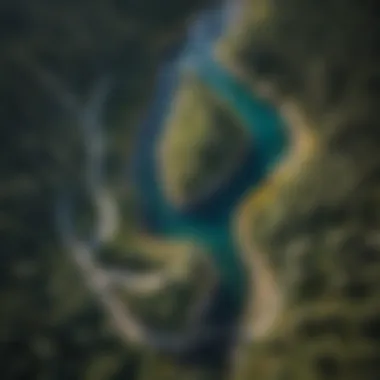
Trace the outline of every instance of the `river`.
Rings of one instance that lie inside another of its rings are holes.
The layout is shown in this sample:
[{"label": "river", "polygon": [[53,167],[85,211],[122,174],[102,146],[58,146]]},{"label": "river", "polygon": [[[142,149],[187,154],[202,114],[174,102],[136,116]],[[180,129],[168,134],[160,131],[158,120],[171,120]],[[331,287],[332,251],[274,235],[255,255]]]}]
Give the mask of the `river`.
[{"label": "river", "polygon": [[[232,235],[231,224],[235,208],[243,194],[257,184],[271,170],[283,153],[287,145],[284,123],[274,109],[254,96],[244,83],[241,83],[210,54],[213,45],[237,10],[226,3],[219,11],[214,9],[203,12],[192,26],[185,41],[170,52],[170,56],[164,64],[158,77],[154,100],[141,128],[133,164],[134,177],[142,193],[141,206],[145,220],[145,228],[162,236],[189,239],[211,248],[213,257],[222,275],[223,282],[236,300],[242,299],[245,292],[245,275],[237,248],[237,243]],[[182,70],[194,70],[198,77],[227,102],[231,110],[239,116],[254,141],[254,148],[226,185],[222,186],[209,197],[193,208],[190,213],[184,214],[174,209],[166,200],[161,192],[156,176],[153,153],[157,136],[165,122]]]}]

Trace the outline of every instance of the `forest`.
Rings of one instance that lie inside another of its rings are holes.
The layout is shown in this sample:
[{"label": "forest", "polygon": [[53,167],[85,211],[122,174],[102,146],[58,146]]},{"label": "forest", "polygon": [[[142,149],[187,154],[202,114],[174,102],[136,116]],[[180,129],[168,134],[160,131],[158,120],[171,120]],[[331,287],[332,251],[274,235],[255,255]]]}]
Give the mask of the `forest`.
[{"label": "forest", "polygon": [[380,297],[379,189],[380,149],[379,107],[380,5],[373,0],[225,0],[1,0],[0,5],[0,296],[0,377],[5,380],[254,380],[372,380],[380,378]]}]

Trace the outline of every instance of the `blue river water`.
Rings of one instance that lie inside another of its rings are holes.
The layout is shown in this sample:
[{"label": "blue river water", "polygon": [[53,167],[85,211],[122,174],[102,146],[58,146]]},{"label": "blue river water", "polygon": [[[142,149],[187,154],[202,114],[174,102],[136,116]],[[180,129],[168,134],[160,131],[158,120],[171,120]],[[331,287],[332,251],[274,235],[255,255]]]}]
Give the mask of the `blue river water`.
[{"label": "blue river water", "polygon": [[[164,66],[158,79],[155,100],[141,129],[141,133],[136,150],[134,165],[134,179],[142,193],[141,206],[145,217],[147,230],[164,237],[190,239],[210,248],[214,260],[219,268],[226,291],[239,303],[244,297],[245,289],[245,273],[231,228],[234,210],[244,193],[253,189],[270,171],[287,148],[287,138],[284,123],[272,107],[256,98],[248,88],[231,75],[210,53],[212,44],[223,29],[226,19],[226,14],[214,11],[203,16],[182,47],[177,48],[172,57]],[[156,140],[162,128],[181,75],[184,70],[191,70],[213,91],[228,104],[229,108],[238,115],[244,127],[249,131],[252,141],[252,148],[244,163],[234,174],[228,183],[221,187],[209,197],[185,212],[175,209],[165,200],[158,182],[153,153]]]}]

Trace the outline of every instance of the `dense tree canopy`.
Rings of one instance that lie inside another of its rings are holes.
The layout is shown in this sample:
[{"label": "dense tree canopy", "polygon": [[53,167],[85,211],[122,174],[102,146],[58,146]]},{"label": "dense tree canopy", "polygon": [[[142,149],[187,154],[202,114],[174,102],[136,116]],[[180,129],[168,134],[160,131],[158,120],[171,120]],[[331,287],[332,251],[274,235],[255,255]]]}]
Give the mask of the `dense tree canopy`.
[{"label": "dense tree canopy", "polygon": [[166,48],[183,36],[186,21],[206,1],[106,0],[84,1],[7,0],[0,3],[0,35],[1,161],[0,198],[1,220],[0,310],[1,376],[5,379],[132,379],[140,365],[139,358],[110,334],[104,318],[84,287],[79,274],[56,243],[56,233],[53,215],[56,190],[61,184],[78,180],[78,169],[81,165],[81,138],[65,102],[72,95],[79,104],[87,100],[96,81],[103,76],[111,76],[114,84],[112,95],[107,104],[106,121],[112,152],[108,160],[115,182],[123,169],[140,111],[149,98],[156,70]]},{"label": "dense tree canopy", "polygon": [[[260,189],[249,194],[239,210],[236,231],[241,250],[248,259],[247,270],[256,275],[243,325],[259,339],[242,342],[234,380],[287,378],[305,380],[330,377],[354,380],[379,377],[378,365],[379,351],[379,260],[378,237],[373,235],[379,228],[379,69],[379,2],[370,0],[251,0],[244,2],[241,17],[222,40],[218,52],[223,63],[253,91],[277,106],[291,127],[289,133],[296,143],[294,152]],[[87,135],[83,137],[78,111],[86,110],[88,118],[104,110],[107,180],[123,209],[123,232],[99,255],[103,263],[142,267],[134,251],[148,249],[149,241],[134,241],[139,216],[123,175],[138,121],[149,101],[158,67],[168,50],[182,38],[192,15],[210,0],[2,0],[0,4],[0,320],[1,377],[5,379],[63,379],[210,380],[212,375],[204,372],[179,375],[174,367],[153,351],[142,352],[117,337],[102,309],[84,285],[83,277],[59,244],[54,216],[59,190],[75,188],[82,197],[79,203],[86,211],[76,227],[85,231],[94,218],[87,208],[85,192]],[[213,131],[216,122],[236,132],[234,115],[221,116],[220,105],[197,81],[185,80],[179,94],[198,93],[185,104],[198,112],[199,120],[207,124],[203,131]],[[205,282],[192,278],[192,293],[180,286],[167,293],[169,297],[151,300],[140,305],[127,294],[121,294],[160,326],[178,323],[177,313],[172,321],[173,297],[177,305],[197,296]],[[165,242],[158,247],[177,263],[175,252],[182,260],[180,268],[192,266],[193,247],[169,246]],[[99,105],[95,96],[103,84],[111,89],[109,97]],[[187,177],[171,173],[174,182],[180,183],[182,192],[188,195]],[[202,279],[210,279],[209,273],[196,261],[195,269]],[[189,118],[174,112],[173,121],[186,124]],[[240,144],[242,135],[233,133],[232,138]],[[188,174],[193,181],[196,176],[194,165]],[[128,258],[124,255],[126,243],[130,249]],[[205,180],[198,177],[196,190]],[[321,343],[326,334],[333,338]],[[229,146],[231,157],[237,152]],[[215,155],[225,158],[219,150]]]}]

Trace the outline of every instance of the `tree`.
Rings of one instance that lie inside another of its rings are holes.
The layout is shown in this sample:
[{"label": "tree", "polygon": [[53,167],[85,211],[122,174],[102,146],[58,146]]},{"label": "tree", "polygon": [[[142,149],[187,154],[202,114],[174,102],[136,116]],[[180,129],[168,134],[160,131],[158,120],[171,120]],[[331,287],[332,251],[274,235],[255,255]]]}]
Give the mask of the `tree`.
[{"label": "tree", "polygon": [[[1,308],[0,317],[2,349],[2,377],[11,379],[34,378],[89,378],[93,379],[132,378],[139,370],[139,353],[121,343],[108,332],[109,326],[102,312],[83,285],[80,274],[57,242],[54,214],[58,190],[82,182],[85,168],[83,164],[83,142],[79,113],[91,102],[99,84],[109,75],[113,95],[106,100],[104,117],[112,153],[107,159],[115,191],[120,184],[119,176],[132,139],[134,126],[141,110],[148,100],[157,67],[167,46],[182,35],[188,17],[202,5],[203,1],[164,2],[160,1],[52,1],[38,0],[31,2],[17,0],[0,2],[0,38],[2,146],[1,153]],[[90,221],[82,220],[79,225],[85,226]]]},{"label": "tree", "polygon": [[[241,207],[237,224],[242,248],[250,260],[250,270],[255,276],[256,290],[246,317],[247,333],[253,333],[252,343],[242,343],[234,380],[283,378],[300,379],[324,378],[345,379],[377,378],[380,370],[374,364],[380,342],[374,328],[380,322],[378,293],[379,275],[378,213],[379,164],[378,69],[379,51],[379,3],[372,1],[291,1],[252,1],[221,50],[225,60],[253,89],[278,107],[289,125],[289,133],[295,143],[292,153],[273,174],[265,186],[247,196]],[[369,342],[368,350],[363,348]]]}]

